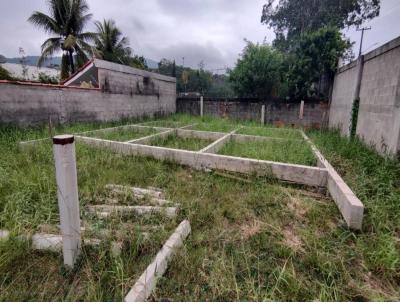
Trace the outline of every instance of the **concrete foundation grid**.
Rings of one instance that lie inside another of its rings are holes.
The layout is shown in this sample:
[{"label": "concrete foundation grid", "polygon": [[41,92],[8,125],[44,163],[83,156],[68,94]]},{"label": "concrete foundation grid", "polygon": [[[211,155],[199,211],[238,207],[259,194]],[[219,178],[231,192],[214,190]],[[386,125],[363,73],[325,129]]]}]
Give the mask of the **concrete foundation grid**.
[{"label": "concrete foundation grid", "polygon": [[[120,142],[84,136],[87,132],[75,136],[77,141],[88,145],[107,149],[121,154],[145,156],[159,160],[166,160],[201,170],[209,169],[274,177],[280,180],[305,185],[324,188],[326,187],[339,209],[349,228],[361,230],[364,207],[362,203],[355,195],[335,170],[317,149],[306,135],[300,130],[305,142],[309,144],[318,162],[318,167],[284,163],[216,154],[224,144],[232,140],[237,141],[282,140],[282,138],[277,138],[261,136],[236,134],[235,131],[228,133],[191,130],[191,124],[178,128],[169,128],[148,126],[141,124],[135,124],[111,128],[101,129],[89,132],[96,133],[114,131],[121,129],[150,128],[158,130],[156,134],[124,142]],[[165,136],[171,134],[184,138],[191,137],[212,140],[210,145],[198,151],[191,151],[146,145],[152,138]],[[33,145],[41,140],[20,143],[23,146]]]}]

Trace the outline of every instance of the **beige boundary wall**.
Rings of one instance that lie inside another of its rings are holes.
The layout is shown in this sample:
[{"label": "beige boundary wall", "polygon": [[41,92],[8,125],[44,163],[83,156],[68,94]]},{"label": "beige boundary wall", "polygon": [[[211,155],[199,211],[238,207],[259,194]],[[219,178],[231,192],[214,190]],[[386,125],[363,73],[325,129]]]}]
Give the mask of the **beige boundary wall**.
[{"label": "beige boundary wall", "polygon": [[[364,55],[362,68],[360,94],[359,93],[360,102],[356,134],[370,145],[374,146],[376,150],[383,154],[384,153],[394,154],[400,151],[400,37]],[[358,71],[360,67],[355,61],[345,66],[341,67],[335,77],[329,116],[329,126],[332,128],[339,128],[342,134],[348,136],[351,123],[352,108],[354,99],[356,94]]]},{"label": "beige boundary wall", "polygon": [[73,86],[53,85],[46,85],[38,83],[0,81],[0,123],[24,126],[47,124],[51,118],[53,124],[61,123],[103,121],[119,120],[125,118],[136,118],[146,116],[158,116],[171,114],[176,112],[176,79],[122,65],[99,60],[95,60],[92,64],[96,64],[88,72],[94,74],[94,78],[98,79],[98,88],[88,89]]}]

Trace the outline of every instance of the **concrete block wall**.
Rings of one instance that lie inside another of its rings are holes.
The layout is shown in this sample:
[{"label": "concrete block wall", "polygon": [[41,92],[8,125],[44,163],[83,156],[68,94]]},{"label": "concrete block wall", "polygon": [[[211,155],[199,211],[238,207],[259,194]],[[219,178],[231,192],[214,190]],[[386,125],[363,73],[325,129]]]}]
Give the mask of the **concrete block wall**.
[{"label": "concrete block wall", "polygon": [[[228,117],[233,119],[246,120],[261,120],[261,109],[262,105],[266,105],[265,116],[265,122],[277,125],[300,126],[317,128],[321,127],[328,116],[328,104],[325,102],[305,102],[303,119],[299,119],[300,106],[300,102],[294,103],[290,103],[283,101],[261,101],[253,99],[230,99],[226,100],[209,98],[204,98],[204,115],[219,117]],[[186,113],[194,115],[200,115],[200,98],[177,98],[177,112]]]},{"label": "concrete block wall", "polygon": [[[399,37],[365,55],[362,75],[361,80],[360,99],[360,103],[356,133],[359,137],[372,146],[380,153],[397,154],[400,150],[400,37]],[[329,126],[340,129],[343,135],[349,135],[352,106],[356,86],[357,72],[357,68],[354,61],[348,65],[340,68],[335,78],[329,117]]]},{"label": "concrete block wall", "polygon": [[[176,111],[176,84],[175,79],[147,72],[143,75],[136,75],[99,68],[99,82],[103,83],[108,80],[108,89],[102,86],[98,89],[87,89],[68,87],[57,85],[47,85],[20,83],[0,82],[0,123],[9,123],[24,126],[43,124],[48,122],[50,117],[54,123],[64,123],[82,121],[107,121],[125,118],[171,114]],[[154,89],[135,90],[139,81],[142,87],[150,83]],[[143,84],[143,78],[147,78]]]},{"label": "concrete block wall", "polygon": [[350,127],[352,111],[353,102],[356,88],[357,72],[357,67],[355,62],[352,63],[339,70],[335,77],[332,94],[332,100],[330,105],[329,118],[329,126],[332,128],[336,128],[340,129],[341,134],[348,136],[350,133]]},{"label": "concrete block wall", "polygon": [[377,150],[382,153],[397,153],[400,149],[399,147],[400,141],[399,137],[400,133],[400,42],[397,47],[385,53],[380,54],[370,59],[366,56],[364,66],[360,95],[360,104],[358,121],[357,126],[357,135],[370,145],[374,145]]}]

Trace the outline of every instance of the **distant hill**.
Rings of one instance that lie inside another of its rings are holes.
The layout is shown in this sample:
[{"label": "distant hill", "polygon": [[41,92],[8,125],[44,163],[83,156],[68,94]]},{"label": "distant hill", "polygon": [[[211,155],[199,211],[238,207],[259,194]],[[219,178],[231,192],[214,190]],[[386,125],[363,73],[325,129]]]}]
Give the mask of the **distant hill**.
[{"label": "distant hill", "polygon": [[[43,67],[56,67],[60,66],[61,62],[61,57],[53,57],[48,59],[44,62]],[[25,57],[26,61],[26,65],[31,66],[37,66],[37,63],[39,59],[39,56],[27,56]],[[21,58],[20,57],[18,58],[7,58],[6,57],[7,63],[11,63],[20,64],[21,62],[20,63]]]},{"label": "distant hill", "polygon": [[[50,58],[44,62],[43,67],[59,67],[61,64],[61,57],[53,57],[51,58]],[[31,66],[37,66],[37,63],[39,59],[39,56],[26,56],[26,65]],[[158,62],[154,60],[146,58],[145,59],[149,69],[157,69],[158,67]],[[20,64],[20,62],[21,58],[6,58],[6,62],[9,63],[13,63]]]}]

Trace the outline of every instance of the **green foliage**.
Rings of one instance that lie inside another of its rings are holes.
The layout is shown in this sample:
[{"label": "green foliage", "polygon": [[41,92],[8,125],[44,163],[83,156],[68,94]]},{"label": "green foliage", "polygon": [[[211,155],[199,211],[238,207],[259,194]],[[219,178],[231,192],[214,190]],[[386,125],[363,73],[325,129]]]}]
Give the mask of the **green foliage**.
[{"label": "green foliage", "polygon": [[175,61],[171,61],[166,59],[162,59],[158,64],[158,72],[165,75],[171,76],[175,76],[177,80],[177,93],[186,92],[198,92],[202,94],[207,95],[208,92],[212,85],[212,74],[200,67],[200,69],[196,70],[186,67],[176,65]]},{"label": "green foliage", "polygon": [[287,75],[290,94],[297,98],[302,98],[316,95],[319,91],[315,84],[321,82],[323,76],[327,76],[331,80],[332,80],[340,57],[345,53],[346,49],[350,46],[349,42],[343,39],[341,34],[337,29],[330,27],[325,27],[313,32],[303,34],[299,41],[298,45],[290,55],[291,61]]},{"label": "green foliage", "polygon": [[91,19],[92,15],[87,13],[89,9],[86,0],[49,0],[47,3],[51,14],[47,15],[44,13],[36,11],[29,17],[28,21],[34,25],[42,29],[47,33],[53,35],[42,44],[41,48],[42,53],[37,65],[41,66],[46,59],[55,53],[61,50],[63,51],[61,69],[61,78],[63,79],[75,71],[75,66],[79,67],[85,63],[92,52],[92,46],[88,43],[93,41],[96,37],[96,33],[84,32],[84,29],[88,21]]},{"label": "green foliage", "polygon": [[14,79],[8,71],[9,70],[4,69],[0,64],[0,80],[14,80]]},{"label": "green foliage", "polygon": [[353,138],[354,138],[356,134],[356,130],[357,126],[359,109],[360,101],[359,99],[355,99],[352,106],[352,111],[350,127],[350,137]]},{"label": "green foliage", "polygon": [[369,20],[379,15],[380,9],[380,0],[321,0],[317,1],[313,0],[268,0],[266,4],[263,6],[261,22],[274,29],[277,36],[275,43],[281,49],[288,50],[291,45],[285,42],[287,40],[291,41],[305,32],[315,31],[322,27],[329,26],[333,26],[340,29],[354,25],[361,25],[363,21]]},{"label": "green foliage", "polygon": [[38,76],[38,78],[39,82],[43,83],[52,84],[58,84],[59,82],[58,78],[53,76],[47,75],[46,73],[42,72],[40,72]]},{"label": "green foliage", "polygon": [[235,93],[230,82],[229,81],[229,76],[228,76],[224,74],[214,74],[212,77],[212,82],[211,86],[205,95],[208,97],[223,97],[227,98],[236,96],[235,95]]},{"label": "green foliage", "polygon": [[130,59],[131,53],[131,49],[129,46],[129,42],[127,38],[122,36],[121,30],[115,26],[115,21],[111,19],[106,21],[104,18],[103,22],[96,21],[95,23],[97,30],[97,37],[95,40],[95,45],[99,56],[103,59],[108,61],[117,63],[122,64],[128,64]]},{"label": "green foliage", "polygon": [[239,96],[246,97],[256,97],[263,98],[278,95],[282,80],[283,75],[284,59],[284,55],[274,48],[268,45],[255,44],[251,42],[247,41],[247,44],[238,60],[234,69],[229,72],[229,78],[234,90]]}]

